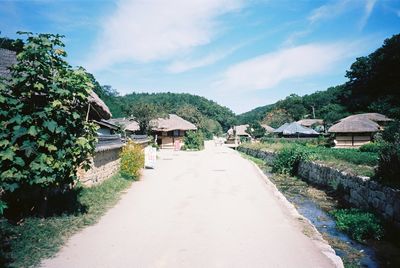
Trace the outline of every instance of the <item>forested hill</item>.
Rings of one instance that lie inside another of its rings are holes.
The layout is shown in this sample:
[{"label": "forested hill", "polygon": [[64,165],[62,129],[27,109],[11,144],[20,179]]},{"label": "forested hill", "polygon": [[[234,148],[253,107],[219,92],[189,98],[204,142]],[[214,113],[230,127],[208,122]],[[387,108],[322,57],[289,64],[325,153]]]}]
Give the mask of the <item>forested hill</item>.
[{"label": "forested hill", "polygon": [[133,93],[123,96],[117,96],[117,92],[109,87],[103,86],[99,91],[99,87],[96,91],[109,107],[114,117],[127,117],[132,106],[139,103],[150,103],[166,113],[174,113],[197,124],[202,124],[204,128],[213,128],[215,133],[217,128],[219,128],[221,132],[227,130],[231,125],[236,123],[236,116],[229,108],[222,106],[215,102],[200,96],[184,93]]},{"label": "forested hill", "polygon": [[300,96],[293,94],[275,103],[257,108],[238,116],[238,122],[243,123],[259,122],[262,121],[274,127],[278,126],[285,122],[307,118],[322,118],[329,124],[352,113],[371,112],[376,112],[384,114],[390,117],[400,119],[400,113],[400,33],[385,40],[382,46],[368,56],[357,58],[346,73],[348,81],[342,85],[334,87],[308,95]]}]

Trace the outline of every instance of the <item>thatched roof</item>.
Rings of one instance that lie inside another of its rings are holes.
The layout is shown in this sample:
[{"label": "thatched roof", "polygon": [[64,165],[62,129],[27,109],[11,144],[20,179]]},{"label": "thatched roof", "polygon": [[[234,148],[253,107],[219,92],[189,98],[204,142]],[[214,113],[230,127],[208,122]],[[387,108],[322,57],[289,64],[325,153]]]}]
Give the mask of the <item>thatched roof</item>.
[{"label": "thatched roof", "polygon": [[360,114],[352,115],[342,119],[337,123],[330,128],[329,128],[328,132],[335,133],[373,133],[377,132],[381,130],[380,123],[388,122],[389,121],[394,121],[384,115],[377,113],[364,113]]},{"label": "thatched roof", "polygon": [[159,118],[155,120],[154,120],[150,123],[154,126],[153,129],[155,131],[162,131],[164,132],[176,130],[197,130],[196,126],[190,122],[174,114],[169,114],[169,118]]},{"label": "thatched roof", "polygon": [[286,123],[276,130],[275,129],[274,133],[278,133],[284,135],[319,135],[319,133],[314,130],[313,129],[301,126],[299,123],[295,122],[291,123]]},{"label": "thatched roof", "polygon": [[134,120],[130,118],[114,118],[107,120],[107,121],[113,124],[120,125],[124,130],[134,132],[140,130],[140,127],[138,123]]},{"label": "thatched roof", "polygon": [[328,132],[333,133],[374,133],[379,131],[380,129],[380,125],[375,122],[365,118],[353,118],[351,119],[341,120],[340,122],[336,124],[329,128]]},{"label": "thatched roof", "polygon": [[275,129],[271,127],[270,126],[265,124],[261,124],[261,127],[263,127],[267,133],[273,133],[273,132]]},{"label": "thatched roof", "polygon": [[250,125],[247,124],[243,125],[233,126],[233,128],[230,128],[227,133],[229,134],[227,135],[233,135],[236,131],[236,136],[250,136],[246,131],[249,126]]},{"label": "thatched roof", "polygon": [[236,135],[239,136],[249,136],[251,135],[246,132],[248,127],[250,126],[247,124],[244,125],[239,125],[234,127],[236,131]]},{"label": "thatched roof", "polygon": [[394,121],[382,114],[376,113],[363,113],[361,114],[351,115],[347,117],[340,120],[340,121],[347,120],[366,120],[364,119],[370,120],[378,123],[383,122]]},{"label": "thatched roof", "polygon": [[324,122],[323,119],[303,119],[296,122],[305,127],[310,127],[315,124],[322,125],[323,125]]},{"label": "thatched roof", "polygon": [[88,100],[91,105],[91,108],[93,108],[101,119],[110,119],[112,115],[108,107],[98,96],[94,91],[91,91],[90,96],[89,94]]}]

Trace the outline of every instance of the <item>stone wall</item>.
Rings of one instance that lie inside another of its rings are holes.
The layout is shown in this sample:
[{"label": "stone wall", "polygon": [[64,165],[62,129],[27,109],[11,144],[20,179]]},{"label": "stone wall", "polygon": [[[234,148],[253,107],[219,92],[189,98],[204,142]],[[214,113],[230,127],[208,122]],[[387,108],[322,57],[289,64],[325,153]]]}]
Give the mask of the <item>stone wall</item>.
[{"label": "stone wall", "polygon": [[84,185],[89,186],[99,183],[110,177],[118,172],[120,165],[120,159],[119,155],[122,147],[112,147],[102,150],[97,150],[92,160],[91,168],[87,171],[79,170],[78,175],[79,179]]},{"label": "stone wall", "polygon": [[[299,164],[297,175],[308,182],[322,186],[333,188],[341,194],[343,199],[352,205],[352,206],[373,211],[379,214],[386,219],[400,226],[400,191],[380,184],[368,177],[352,175],[334,168],[329,167],[319,163],[304,161]],[[238,150],[247,154],[264,160],[271,165],[276,154],[272,152],[239,147]]]}]

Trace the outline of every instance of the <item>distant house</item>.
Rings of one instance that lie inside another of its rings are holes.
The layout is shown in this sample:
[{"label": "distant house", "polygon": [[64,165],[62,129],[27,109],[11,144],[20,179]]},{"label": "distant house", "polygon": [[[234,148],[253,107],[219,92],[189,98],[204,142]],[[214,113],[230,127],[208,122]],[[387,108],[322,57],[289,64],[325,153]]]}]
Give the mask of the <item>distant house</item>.
[{"label": "distant house", "polygon": [[293,123],[286,123],[281,126],[275,130],[273,132],[279,136],[284,137],[294,137],[298,138],[303,137],[315,137],[319,136],[319,133],[314,130],[313,129],[301,126],[300,124],[296,122],[291,122]]},{"label": "distant house", "polygon": [[303,119],[298,121],[297,122],[297,123],[305,127],[310,127],[314,125],[323,125],[324,123],[323,119]]},{"label": "distant house", "polygon": [[152,132],[156,137],[157,144],[162,148],[174,148],[178,147],[180,148],[183,144],[183,138],[186,132],[192,130],[197,130],[196,126],[190,122],[174,114],[169,114],[168,118],[159,118],[155,120],[152,120],[151,125],[155,127],[152,128]]},{"label": "distant house", "polygon": [[227,137],[226,144],[230,145],[232,147],[236,147],[240,144],[242,139],[251,139],[251,135],[248,133],[247,132],[247,128],[250,126],[247,124],[243,125],[240,125],[231,127],[228,131],[227,133]]},{"label": "distant house", "polygon": [[261,124],[261,128],[262,127],[265,129],[266,133],[273,133],[275,129],[270,126],[265,124]]},{"label": "distant house", "polygon": [[128,137],[135,134],[136,132],[140,130],[140,127],[138,123],[134,119],[130,118],[113,118],[106,121],[121,127],[125,132],[127,137]]},{"label": "distant house", "polygon": [[377,113],[365,113],[363,114],[352,115],[338,121],[338,122],[329,128],[328,132],[335,134],[335,147],[342,148],[350,148],[354,147],[356,148],[373,140],[373,135],[378,132],[382,130],[384,125],[388,122],[393,120],[381,114]]}]

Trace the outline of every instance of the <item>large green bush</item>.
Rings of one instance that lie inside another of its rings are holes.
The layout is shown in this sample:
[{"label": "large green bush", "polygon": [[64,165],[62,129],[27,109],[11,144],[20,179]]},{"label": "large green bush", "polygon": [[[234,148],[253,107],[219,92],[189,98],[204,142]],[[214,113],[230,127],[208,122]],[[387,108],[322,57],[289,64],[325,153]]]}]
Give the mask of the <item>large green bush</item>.
[{"label": "large green bush", "polygon": [[122,150],[120,155],[121,159],[120,166],[121,174],[126,177],[137,179],[138,178],[140,174],[140,170],[144,167],[144,153],[142,147],[139,145],[134,144],[132,141],[129,141],[124,147]]},{"label": "large green bush", "polygon": [[354,239],[361,242],[367,239],[373,238],[378,240],[383,237],[383,229],[379,220],[374,214],[362,211],[358,209],[343,209],[335,210],[331,212],[335,219],[336,223],[338,229],[347,233]]},{"label": "large green bush", "polygon": [[379,153],[384,146],[384,144],[380,142],[371,142],[366,144],[365,144],[360,147],[359,150],[359,151],[364,152],[368,152]]},{"label": "large green bush", "polygon": [[45,34],[33,35],[29,33],[22,51],[17,56],[17,64],[11,68],[11,77],[0,81],[0,190],[2,202],[6,201],[9,207],[5,212],[14,210],[28,210],[36,213],[40,204],[40,214],[45,213],[47,200],[52,193],[68,191],[76,180],[77,168],[82,165],[85,169],[89,167],[89,157],[94,151],[96,139],[96,125],[85,120],[88,103],[88,98],[92,85],[87,75],[83,69],[72,69],[65,60],[66,53],[62,48],[64,46],[59,35]]},{"label": "large green bush", "polygon": [[183,150],[200,150],[204,148],[204,139],[203,135],[201,131],[187,131],[183,140],[184,143]]},{"label": "large green bush", "polygon": [[276,173],[292,175],[296,174],[300,161],[309,159],[310,153],[302,146],[291,145],[283,148],[278,153],[273,162],[272,167],[272,172]]}]

